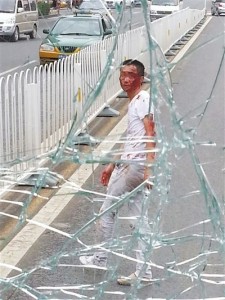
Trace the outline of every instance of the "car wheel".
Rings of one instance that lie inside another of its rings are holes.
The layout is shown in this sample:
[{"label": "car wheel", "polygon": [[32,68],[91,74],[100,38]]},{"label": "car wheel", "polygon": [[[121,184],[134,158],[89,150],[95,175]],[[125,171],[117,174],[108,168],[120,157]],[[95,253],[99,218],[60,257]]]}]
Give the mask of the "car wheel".
[{"label": "car wheel", "polygon": [[29,35],[31,39],[35,39],[37,35],[37,26],[35,25],[34,24],[33,29],[32,31]]},{"label": "car wheel", "polygon": [[20,34],[19,33],[19,28],[17,27],[16,26],[13,34],[10,38],[10,41],[13,42],[17,42],[19,39]]}]

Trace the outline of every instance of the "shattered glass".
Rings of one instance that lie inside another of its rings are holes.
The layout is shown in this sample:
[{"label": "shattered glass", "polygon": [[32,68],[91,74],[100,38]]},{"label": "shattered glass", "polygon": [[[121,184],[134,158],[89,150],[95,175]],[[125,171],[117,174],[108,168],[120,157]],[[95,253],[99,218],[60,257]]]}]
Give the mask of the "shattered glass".
[{"label": "shattered glass", "polygon": [[[100,244],[96,231],[101,215],[107,213],[99,211],[106,194],[106,188],[101,185],[99,178],[104,166],[110,162],[120,163],[121,146],[125,141],[126,118],[128,98],[121,92],[111,104],[115,117],[103,116],[90,119],[90,110],[109,87],[108,80],[114,76],[117,85],[121,63],[126,57],[116,51],[119,44],[124,42],[119,39],[120,33],[131,29],[135,10],[117,5],[115,9],[114,45],[108,52],[105,66],[93,66],[93,71],[99,74],[97,82],[91,82],[92,77],[81,80],[81,87],[73,97],[71,91],[67,91],[72,97],[70,113],[61,117],[72,121],[61,130],[68,133],[54,148],[54,134],[51,142],[44,144],[45,152],[40,154],[38,150],[24,146],[24,153],[5,153],[7,145],[3,143],[0,147],[1,153],[1,197],[0,201],[1,227],[0,283],[1,299],[215,299],[225,299],[225,221],[224,186],[224,29],[218,33],[212,30],[212,22],[208,23],[209,35],[202,34],[182,57],[166,56],[151,35],[151,24],[148,13],[148,2],[141,0],[141,8],[144,18],[146,50],[138,59],[147,58],[146,79],[142,88],[149,91],[154,108],[156,155],[149,180],[153,185],[152,189],[146,189],[144,183],[137,189],[143,191],[143,214],[135,228],[130,228],[129,223],[133,218],[127,216],[126,211],[134,191],[126,194],[116,200],[109,212],[119,208],[113,239]],[[151,283],[142,282],[138,279],[128,288],[115,283],[119,275],[130,275],[135,270],[137,243],[140,239],[146,244],[145,263],[151,265],[153,276]],[[73,72],[67,63],[57,79],[50,81],[54,69],[44,67],[42,76],[46,79],[43,91],[51,84],[51,95],[56,97],[49,107],[44,107],[42,111],[51,119],[50,109],[55,105],[63,105],[64,91],[60,90],[64,74]],[[97,250],[105,250],[108,254],[107,268],[85,267],[79,262],[80,255],[92,255]],[[46,126],[43,135],[37,142],[43,142],[45,135],[52,135],[53,128]],[[10,114],[3,117],[7,104],[2,100],[1,118],[10,118]],[[143,233],[141,223],[147,221],[150,229]],[[33,167],[21,171],[21,161]],[[0,131],[8,130],[0,120]],[[217,57],[215,65],[210,62],[213,54]],[[126,11],[130,19],[122,23]],[[24,181],[31,175],[32,184]],[[140,45],[123,45],[131,49]],[[53,92],[54,87],[59,94],[58,98]],[[79,67],[74,76],[80,73]],[[219,22],[224,27],[224,20]],[[30,135],[36,134],[31,130]]]}]

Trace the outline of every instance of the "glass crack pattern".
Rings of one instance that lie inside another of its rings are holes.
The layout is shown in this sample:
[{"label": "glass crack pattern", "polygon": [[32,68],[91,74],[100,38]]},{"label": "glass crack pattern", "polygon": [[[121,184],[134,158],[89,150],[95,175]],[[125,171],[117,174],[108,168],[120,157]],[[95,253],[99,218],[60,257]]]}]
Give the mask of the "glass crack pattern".
[{"label": "glass crack pattern", "polygon": [[[119,70],[121,61],[115,59],[114,54],[117,44],[117,39],[107,58],[107,63],[99,77],[97,84],[88,83],[89,91],[85,99],[81,119],[75,114],[70,130],[66,138],[54,149],[44,155],[48,159],[48,164],[36,172],[34,186],[19,185],[14,181],[18,174],[16,169],[12,169],[20,160],[1,165],[2,196],[0,200],[1,210],[1,234],[0,281],[1,299],[107,299],[225,299],[225,216],[224,193],[224,117],[224,20],[212,19],[199,37],[183,57],[177,60],[166,56],[151,36],[151,24],[147,13],[148,3],[141,0],[141,11],[146,29],[149,63],[146,67],[149,79],[143,85],[143,89],[150,91],[150,98],[155,110],[155,163],[149,167],[152,171],[149,181],[154,184],[151,190],[146,189],[144,183],[134,190],[120,197],[115,197],[114,204],[105,211],[99,211],[107,191],[98,181],[103,168],[109,162],[121,163],[121,146],[125,141],[124,132],[126,128],[127,99],[124,95],[117,97],[111,108],[120,111],[120,115],[114,118],[108,117],[97,118],[87,126],[83,134],[74,137],[74,133],[86,123],[88,109],[94,105],[109,77]],[[151,283],[142,282],[138,277],[130,286],[117,285],[117,276],[130,274],[135,271],[137,244],[140,240],[145,246],[145,262],[142,272],[150,265],[153,275]],[[115,212],[118,208],[113,239],[99,243],[96,228],[102,215]],[[117,26],[114,33],[117,37],[122,30],[129,30],[135,21],[135,8],[123,8],[118,5],[115,9]],[[143,213],[135,227],[130,226],[133,217],[127,217],[127,208],[137,191],[143,191]],[[108,254],[108,265],[97,267],[84,267],[78,257],[105,250]],[[44,158],[32,154],[29,159],[38,163]],[[12,265],[4,257],[15,258],[16,264]],[[80,90],[72,102],[79,103]],[[4,192],[4,187],[10,179],[11,186]],[[148,230],[143,231],[142,224],[147,222]],[[215,27],[218,22],[223,29],[217,31]],[[51,188],[45,184],[54,184]]]}]

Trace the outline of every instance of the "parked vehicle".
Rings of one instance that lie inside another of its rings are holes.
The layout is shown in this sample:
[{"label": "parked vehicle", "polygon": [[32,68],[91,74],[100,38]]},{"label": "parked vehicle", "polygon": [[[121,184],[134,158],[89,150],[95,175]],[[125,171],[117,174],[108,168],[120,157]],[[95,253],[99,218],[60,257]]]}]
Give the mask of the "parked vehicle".
[{"label": "parked vehicle", "polygon": [[222,14],[225,14],[225,0],[214,0],[213,2],[212,0],[211,10],[211,14],[214,15],[218,16]]},{"label": "parked vehicle", "polygon": [[111,9],[108,6],[106,2],[98,0],[84,0],[79,6],[79,8],[74,11],[79,13],[79,12],[83,13],[87,12],[88,13],[100,13],[104,15],[108,15],[108,16],[113,24],[116,24],[116,20],[114,18],[111,13]]},{"label": "parked vehicle", "polygon": [[134,6],[134,0],[106,0],[106,2],[109,8],[116,8],[117,5],[123,5],[124,2],[125,4],[125,6],[128,7]]},{"label": "parked vehicle", "polygon": [[73,15],[66,16],[59,18],[51,30],[45,29],[43,31],[47,36],[43,41],[40,46],[39,52],[40,62],[42,64],[53,62],[59,59],[65,58],[67,56],[75,53],[79,51],[83,48],[95,43],[108,37],[112,34],[113,24],[111,20],[108,15],[103,15],[99,13],[88,13],[77,13]]},{"label": "parked vehicle", "polygon": [[167,15],[175,12],[178,11],[183,8],[183,1],[181,0],[152,0],[150,4],[150,14],[151,20],[157,19]]},{"label": "parked vehicle", "polygon": [[29,35],[31,39],[35,39],[37,32],[38,20],[38,16],[37,5],[36,0],[0,0],[0,37],[9,37],[10,41],[15,42],[19,40],[21,34]]},{"label": "parked vehicle", "polygon": [[85,0],[80,4],[79,9],[79,10],[83,10],[87,11],[90,10],[94,11],[94,10],[101,13],[106,14],[109,10],[109,8],[106,2],[102,2],[98,0]]}]

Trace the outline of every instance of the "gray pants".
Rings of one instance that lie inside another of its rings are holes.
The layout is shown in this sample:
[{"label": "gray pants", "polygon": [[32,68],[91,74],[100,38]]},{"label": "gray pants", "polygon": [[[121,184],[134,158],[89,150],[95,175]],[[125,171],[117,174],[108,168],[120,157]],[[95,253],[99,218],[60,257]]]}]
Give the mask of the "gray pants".
[{"label": "gray pants", "polygon": [[[151,267],[143,263],[146,261],[145,257],[148,257],[147,253],[149,240],[150,232],[146,211],[146,207],[143,206],[144,199],[143,188],[137,191],[133,192],[139,185],[143,183],[144,173],[144,166],[140,166],[137,162],[137,164],[123,165],[116,166],[111,176],[108,186],[107,195],[100,210],[101,213],[108,209],[119,200],[114,197],[119,197],[129,193],[129,200],[126,202],[128,206],[128,216],[131,217],[130,220],[131,227],[134,229],[138,222],[139,235],[138,242],[138,248],[136,251],[136,258],[141,262],[137,262],[136,267],[136,275],[139,276],[140,272],[142,276],[147,276],[151,277]],[[100,238],[101,242],[110,240],[113,236],[115,219],[119,207],[118,207],[102,215],[97,226],[97,231]],[[94,256],[96,260],[100,261],[107,260],[107,252],[96,252]]]}]

